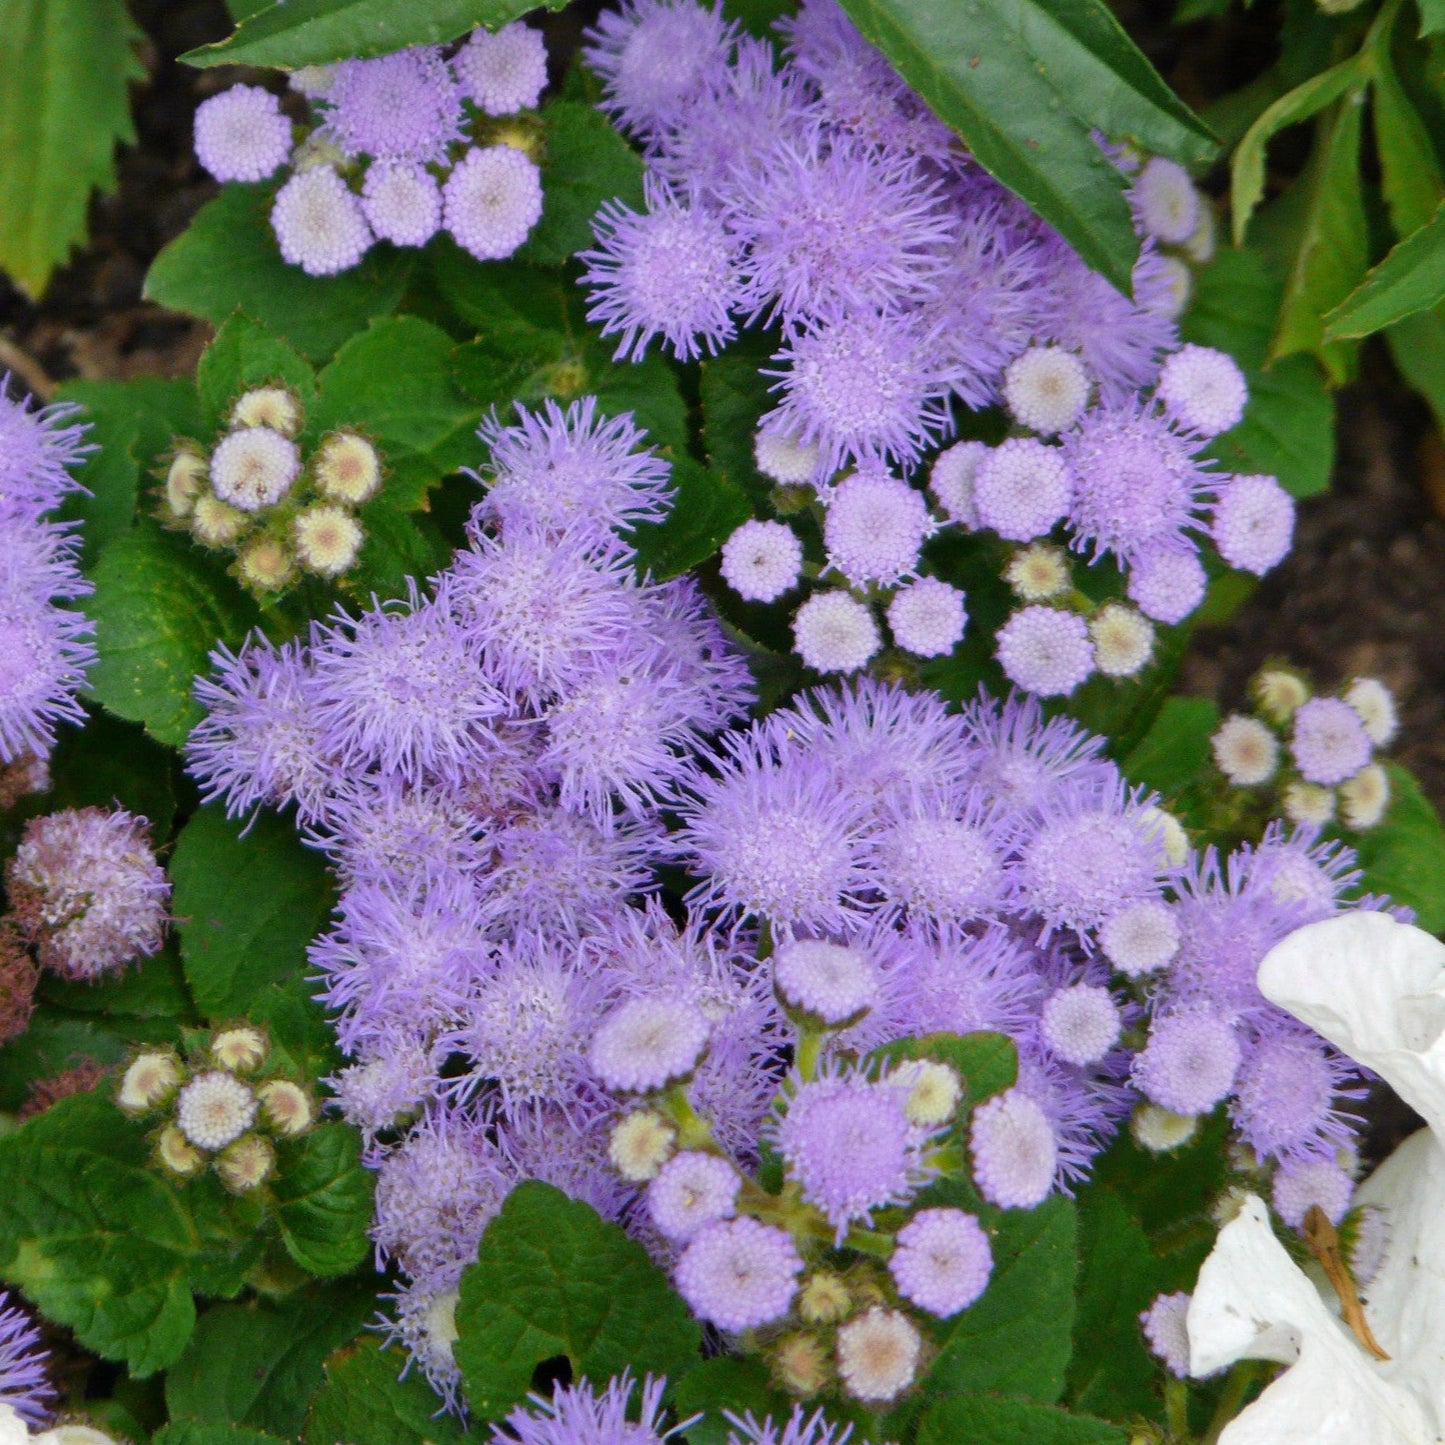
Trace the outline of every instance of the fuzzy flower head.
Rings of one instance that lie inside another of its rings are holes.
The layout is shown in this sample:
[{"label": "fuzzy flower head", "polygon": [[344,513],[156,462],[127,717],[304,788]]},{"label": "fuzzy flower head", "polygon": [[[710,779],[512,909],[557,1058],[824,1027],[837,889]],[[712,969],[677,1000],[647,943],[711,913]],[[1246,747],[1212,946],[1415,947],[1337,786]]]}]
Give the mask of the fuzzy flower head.
[{"label": "fuzzy flower head", "polygon": [[663,1396],[668,1384],[664,1378],[645,1377],[639,1393],[630,1374],[625,1370],[599,1391],[584,1379],[571,1386],[557,1386],[549,1400],[534,1394],[494,1427],[489,1445],[662,1445],[695,1422],[691,1418],[666,1429]]},{"label": "fuzzy flower head", "polygon": [[801,544],[793,530],[781,522],[749,520],[737,528],[723,545],[720,568],[723,579],[744,601],[773,602],[797,585],[801,572],[803,556]]},{"label": "fuzzy flower head", "polygon": [[778,991],[787,1002],[817,1015],[826,1023],[838,1024],[876,1002],[878,995],[877,972],[866,953],[860,947],[816,939],[803,938],[786,941],[779,945],[773,957],[774,977]]},{"label": "fuzzy flower head", "polygon": [[1273,731],[1258,719],[1238,714],[1228,717],[1211,738],[1211,746],[1216,765],[1229,781],[1238,786],[1255,786],[1269,781],[1277,771],[1279,759],[1279,742]]},{"label": "fuzzy flower head", "polygon": [[1146,161],[1135,178],[1129,194],[1144,233],[1167,243],[1180,244],[1189,240],[1197,227],[1201,200],[1187,171],[1177,163],[1160,156],[1153,156]]},{"label": "fuzzy flower head", "polygon": [[1030,348],[1011,362],[1004,375],[1003,393],[1006,406],[1021,425],[1044,436],[1058,435],[1079,419],[1087,404],[1091,387],[1088,373],[1078,357],[1056,346]]},{"label": "fuzzy flower head", "polygon": [[951,521],[970,529],[980,526],[975,499],[976,477],[980,464],[994,452],[984,442],[964,441],[955,444],[939,454],[930,472],[929,487],[939,505]]},{"label": "fuzzy flower head", "polygon": [[8,1292],[0,1289],[0,1405],[13,1410],[24,1423],[34,1428],[44,1424],[51,1413],[55,1391],[48,1378],[49,1355],[42,1346],[40,1331],[23,1309],[12,1301]]},{"label": "fuzzy flower head", "polygon": [[1187,1292],[1159,1295],[1140,1316],[1140,1326],[1149,1349],[1177,1379],[1187,1378],[1189,1371],[1189,1345],[1186,1320],[1191,1298]]},{"label": "fuzzy flower head", "polygon": [[0,762],[10,763],[27,756],[48,758],[58,722],[83,722],[85,715],[75,696],[96,654],[87,639],[92,624],[78,613],[48,605],[43,599],[18,597],[11,600],[0,599]]},{"label": "fuzzy flower head", "polygon": [[469,149],[453,168],[443,188],[443,225],[461,247],[478,260],[503,259],[513,254],[523,243],[542,214],[542,189],[539,169],[529,157],[506,144]]},{"label": "fuzzy flower head", "polygon": [[1352,680],[1344,695],[1344,700],[1359,714],[1370,741],[1377,747],[1386,747],[1392,742],[1398,729],[1398,718],[1394,696],[1386,685],[1376,678],[1360,677]]},{"label": "fuzzy flower head", "polygon": [[773,429],[760,428],[754,438],[754,461],[762,475],[783,485],[800,485],[814,480],[819,470],[820,454],[817,444],[801,443],[786,433]]},{"label": "fuzzy flower head", "polygon": [[1233,476],[1218,492],[1211,521],[1211,536],[1223,559],[1236,569],[1262,575],[1282,561],[1292,545],[1295,517],[1295,502],[1272,475]]},{"label": "fuzzy flower head", "polygon": [[1051,1189],[1058,1164],[1058,1144],[1054,1130],[1041,1105],[1015,1087],[989,1099],[975,1109],[969,1134],[974,1180],[985,1199],[1003,1208],[1032,1208],[1041,1203]]},{"label": "fuzzy flower head", "polygon": [[1069,589],[1072,579],[1071,565],[1067,553],[1057,546],[1045,543],[1036,543],[1014,552],[1005,569],[1004,578],[1018,597],[1028,603],[1044,602],[1058,598]]},{"label": "fuzzy flower head", "polygon": [[1226,353],[1210,348],[1189,344],[1168,356],[1161,371],[1155,394],[1172,417],[1186,429],[1211,437],[1232,429],[1242,419],[1248,398],[1247,384],[1236,362]]},{"label": "fuzzy flower head", "polygon": [[540,31],[516,21],[492,32],[478,27],[451,59],[451,67],[463,94],[489,116],[502,116],[535,107],[547,81],[547,54]]},{"label": "fuzzy flower head", "polygon": [[922,1348],[922,1335],[903,1313],[874,1306],[839,1328],[836,1348],[838,1373],[848,1394],[867,1403],[892,1401],[914,1381]]},{"label": "fuzzy flower head", "polygon": [[742,1179],[728,1161],[716,1155],[686,1150],[675,1155],[664,1164],[648,1186],[646,1197],[649,1214],[654,1224],[670,1240],[686,1244],[705,1224],[733,1217]]},{"label": "fuzzy flower head", "polygon": [[376,238],[398,246],[417,247],[424,245],[441,228],[442,196],[438,182],[425,167],[416,162],[375,163],[368,168],[362,192],[362,210]]},{"label": "fuzzy flower head", "polygon": [[359,199],[351,192],[336,171],[324,164],[294,173],[278,193],[271,213],[271,224],[284,260],[313,276],[335,275],[358,264],[374,239]]},{"label": "fuzzy flower head", "polygon": [[1305,702],[1295,711],[1289,747],[1292,758],[1307,782],[1329,787],[1341,783],[1355,774],[1369,762],[1372,750],[1371,742],[1359,713],[1345,701],[1328,697],[1316,697]]},{"label": "fuzzy flower head", "polygon": [[1074,490],[1073,477],[1060,450],[1030,438],[1013,438],[993,449],[978,468],[973,481],[973,503],[980,526],[991,528],[1010,541],[1029,541],[1046,535],[1068,513]]},{"label": "fuzzy flower head", "polygon": [[1030,605],[1014,613],[997,635],[997,656],[1005,674],[1019,689],[1042,696],[1068,696],[1092,674],[1095,664],[1094,650],[1086,621],[1076,614],[1044,605]]},{"label": "fuzzy flower head", "polygon": [[1127,589],[1128,595],[1144,615],[1158,622],[1170,625],[1180,622],[1197,608],[1204,599],[1207,586],[1207,576],[1196,552],[1188,547],[1156,551],[1135,559],[1130,565]]},{"label": "fuzzy flower head", "polygon": [[461,138],[461,97],[453,80],[435,47],[416,47],[373,59],[345,60],[334,67],[326,99],[326,131],[349,157],[366,156],[374,160],[422,163],[444,161],[448,145]]},{"label": "fuzzy flower head", "polygon": [[824,540],[830,563],[853,585],[892,584],[915,569],[922,544],[931,527],[922,494],[879,469],[858,470],[838,485],[829,503],[824,526]]},{"label": "fuzzy flower head", "polygon": [[1234,1026],[1211,1008],[1202,1005],[1181,1009],[1154,1019],[1145,1049],[1136,1057],[1133,1068],[1134,1082],[1151,1101],[1177,1114],[1192,1115],[1208,1112],[1230,1092],[1240,1065],[1241,1050]]},{"label": "fuzzy flower head", "polygon": [[1078,983],[1057,990],[1044,1002],[1040,1023],[1041,1038],[1055,1055],[1069,1064],[1084,1066],[1101,1061],[1119,1040],[1123,1022],[1119,1007],[1107,989],[1099,985]]},{"label": "fuzzy flower head", "polygon": [[919,1211],[897,1235],[897,1246],[889,1261],[889,1269],[902,1296],[935,1316],[946,1318],[968,1307],[984,1292],[994,1264],[988,1237],[976,1217],[954,1208],[935,1208]]},{"label": "fuzzy flower head", "polygon": [[707,1042],[708,1022],[696,1006],[680,998],[646,997],[628,1000],[603,1019],[592,1039],[588,1058],[595,1073],[610,1088],[625,1092],[644,1092],[660,1088],[669,1081],[691,1071]]},{"label": "fuzzy flower head", "polygon": [[214,491],[221,500],[244,511],[253,512],[274,505],[284,497],[300,472],[300,457],[294,442],[268,427],[252,426],[230,433],[219,443],[211,457],[209,472]]},{"label": "fuzzy flower head", "polygon": [[887,619],[896,645],[919,657],[946,656],[962,639],[966,626],[965,594],[958,589],[933,577],[922,577],[896,592],[887,609]]},{"label": "fuzzy flower head", "polygon": [[1124,604],[1109,601],[1089,621],[1089,630],[1098,671],[1106,677],[1119,678],[1136,677],[1149,664],[1153,656],[1155,637],[1154,627],[1142,613]]},{"label": "fuzzy flower head", "polygon": [[882,641],[878,627],[869,608],[847,593],[840,591],[822,591],[809,598],[795,613],[793,628],[795,650],[807,666],[821,673],[849,673],[862,668],[877,653]]},{"label": "fuzzy flower head", "polygon": [[267,179],[286,161],[291,148],[292,128],[274,95],[258,86],[238,84],[206,100],[196,109],[194,143],[199,163],[219,182],[255,182]]},{"label": "fuzzy flower head", "polygon": [[795,1296],[803,1262],[787,1232],[745,1216],[729,1220],[717,1220],[702,1227],[685,1249],[675,1271],[676,1286],[695,1315],[729,1334],[769,1324],[786,1314]]},{"label": "fuzzy flower head", "polygon": [[0,376],[0,518],[19,516],[32,520],[57,505],[63,495],[78,488],[71,473],[93,447],[84,440],[89,427],[77,423],[78,408],[69,404],[57,404],[37,409],[24,400],[12,398],[8,373]]},{"label": "fuzzy flower head", "polygon": [[1271,1191],[1271,1202],[1282,1220],[1293,1229],[1303,1229],[1309,1209],[1319,1207],[1332,1224],[1339,1224],[1347,1213],[1354,1191],[1354,1183],[1350,1175],[1333,1160],[1313,1158],[1283,1163],[1275,1174]]},{"label": "fuzzy flower head", "polygon": [[199,1149],[216,1153],[241,1137],[255,1121],[258,1105],[253,1091],[229,1072],[217,1070],[197,1075],[182,1089],[177,1102],[176,1120],[186,1140]]},{"label": "fuzzy flower head", "polygon": [[1176,955],[1180,945],[1179,926],[1169,905],[1160,899],[1148,898],[1127,904],[1105,918],[1099,930],[1099,944],[1106,958],[1122,973],[1132,978],[1160,969]]}]

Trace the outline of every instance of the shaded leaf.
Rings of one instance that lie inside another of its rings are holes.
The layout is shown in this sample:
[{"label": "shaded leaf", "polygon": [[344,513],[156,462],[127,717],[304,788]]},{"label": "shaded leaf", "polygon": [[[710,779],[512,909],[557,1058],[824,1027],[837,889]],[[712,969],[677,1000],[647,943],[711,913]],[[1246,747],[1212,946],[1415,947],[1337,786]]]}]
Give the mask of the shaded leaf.
[{"label": "shaded leaf", "polygon": [[1399,764],[1385,764],[1391,787],[1391,799],[1383,820],[1375,827],[1350,836],[1363,872],[1363,887],[1415,909],[1418,926],[1434,934],[1445,930],[1445,872],[1440,863],[1445,857],[1445,829],[1433,804],[1426,797],[1412,773]]},{"label": "shaded leaf", "polygon": [[687,1445],[724,1445],[737,1433],[723,1412],[728,1411],[740,1416],[750,1412],[758,1422],[769,1416],[781,1422],[791,1413],[793,1401],[773,1384],[766,1366],[756,1358],[718,1357],[704,1361],[686,1375],[675,1390],[674,1405],[679,1418],[688,1418],[701,1413],[703,1418],[688,1426],[686,1433]]},{"label": "shaded leaf", "polygon": [[1325,339],[1364,337],[1420,311],[1431,309],[1445,301],[1445,207],[1441,207],[1429,222],[1397,244],[1346,299],[1325,317]]},{"label": "shaded leaf", "polygon": [[1149,731],[1121,762],[1121,769],[1130,782],[1158,792],[1167,800],[1172,800],[1212,768],[1210,740],[1219,725],[1218,707],[1208,699],[1171,697],[1164,704]]},{"label": "shaded leaf", "polygon": [[215,430],[224,428],[232,406],[242,392],[264,384],[281,384],[296,392],[304,408],[309,407],[315,392],[315,374],[309,363],[291,345],[259,323],[238,311],[227,318],[197,364],[196,387],[210,427]]},{"label": "shaded leaf", "polygon": [[1375,143],[1381,170],[1381,186],[1396,233],[1403,238],[1428,223],[1445,193],[1445,180],[1441,174],[1435,147],[1420,111],[1403,86],[1390,56],[1388,40],[1393,27],[1387,27],[1372,53],[1374,79],[1372,114]]},{"label": "shaded leaf", "polygon": [[352,1126],[326,1122],[297,1139],[282,1139],[277,1144],[278,1164],[273,1189],[283,1242],[293,1261],[308,1273],[330,1278],[351,1271],[369,1257],[374,1175],[362,1166],[360,1136]]},{"label": "shaded leaf", "polygon": [[1028,1401],[980,1396],[957,1396],[936,1402],[925,1416],[918,1434],[918,1445],[964,1445],[965,1441],[991,1445],[1127,1445],[1130,1433],[1107,1421],[1069,1414],[1057,1408]]},{"label": "shaded leaf", "polygon": [[658,581],[677,576],[711,557],[741,523],[752,515],[752,506],[744,489],[724,475],[703,467],[688,457],[673,458],[672,483],[675,495],[670,512],[660,523],[641,524],[632,535],[640,567],[647,568]]},{"label": "shaded leaf", "polygon": [[401,1379],[410,1357],[398,1350],[384,1348],[376,1336],[366,1335],[333,1354],[325,1363],[323,1383],[313,1399],[301,1438],[306,1445],[424,1445],[456,1445],[466,1437],[453,1415],[438,1412],[438,1399],[420,1371],[413,1368]]}]

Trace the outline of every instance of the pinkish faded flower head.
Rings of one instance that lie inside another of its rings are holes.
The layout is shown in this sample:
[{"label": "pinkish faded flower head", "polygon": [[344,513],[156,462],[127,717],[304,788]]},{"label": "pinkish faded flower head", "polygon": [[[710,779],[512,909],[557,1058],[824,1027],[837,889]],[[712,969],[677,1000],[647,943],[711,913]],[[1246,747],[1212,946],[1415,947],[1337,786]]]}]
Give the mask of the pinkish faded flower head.
[{"label": "pinkish faded flower head", "polygon": [[1236,362],[1226,352],[1189,343],[1170,355],[1162,367],[1156,395],[1173,417],[1184,427],[1209,437],[1228,431],[1241,421],[1248,398],[1247,384]]},{"label": "pinkish faded flower head", "polygon": [[1140,1316],[1140,1326],[1149,1349],[1180,1380],[1189,1376],[1189,1345],[1186,1322],[1191,1296],[1185,1292],[1159,1295]]}]

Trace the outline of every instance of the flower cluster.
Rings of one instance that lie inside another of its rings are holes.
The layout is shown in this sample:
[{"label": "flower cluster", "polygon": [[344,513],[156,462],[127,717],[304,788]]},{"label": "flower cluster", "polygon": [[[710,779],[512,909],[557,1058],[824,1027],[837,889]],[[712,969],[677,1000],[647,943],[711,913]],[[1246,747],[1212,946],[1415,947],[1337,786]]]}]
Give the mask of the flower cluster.
[{"label": "flower cluster", "polygon": [[92,590],[77,566],[78,539],[72,526],[47,519],[67,493],[78,489],[72,473],[89,448],[84,442],[85,427],[75,421],[76,408],[61,404],[36,410],[9,395],[9,376],[0,377],[0,765],[5,766],[0,786],[8,796],[42,790],[47,786],[45,764],[54,743],[57,722],[81,722],[85,716],[76,696],[95,653],[87,639],[92,624],[69,604]]},{"label": "flower cluster", "polygon": [[56,1392],[48,1377],[48,1356],[41,1344],[39,1331],[23,1308],[13,1303],[8,1292],[0,1289],[0,1407],[11,1409],[28,1426],[42,1425],[50,1414]]},{"label": "flower cluster", "polygon": [[1385,684],[1372,677],[1352,678],[1339,696],[1315,695],[1304,677],[1292,669],[1272,665],[1259,672],[1251,686],[1254,712],[1230,714],[1212,737],[1213,761],[1230,784],[1277,801],[1285,816],[1297,823],[1320,827],[1339,819],[1348,829],[1363,830],[1376,826],[1383,817],[1390,801],[1390,776],[1375,758],[1375,750],[1389,746],[1398,727],[1394,698]]},{"label": "flower cluster", "polygon": [[130,1117],[156,1120],[155,1157],[162,1170],[179,1179],[189,1179],[210,1166],[228,1190],[240,1195],[251,1192],[271,1177],[276,1165],[275,1139],[294,1138],[310,1128],[317,1114],[306,1088],[286,1077],[263,1031],[245,1023],[216,1030],[185,1059],[171,1049],[143,1049],[132,1058],[116,1091],[116,1105]]},{"label": "flower cluster", "polygon": [[535,139],[525,120],[508,119],[535,107],[547,80],[546,52],[539,31],[515,22],[493,33],[479,28],[447,53],[440,46],[419,46],[372,59],[353,59],[297,71],[291,85],[309,100],[316,124],[293,147],[294,129],[274,94],[253,85],[239,84],[204,102],[195,115],[195,149],[201,164],[220,182],[263,182],[285,167],[290,173],[274,199],[270,220],[284,259],[312,275],[332,275],[357,265],[375,242],[418,248],[443,231],[479,260],[509,257],[524,241],[542,214],[541,175],[529,152]]},{"label": "flower cluster", "polygon": [[355,510],[378,493],[385,468],[375,445],[357,430],[341,428],[323,435],[306,455],[299,441],[305,424],[301,399],[279,382],[246,390],[231,404],[224,433],[208,448],[184,439],[176,445],[159,492],[161,519],[169,526],[186,529],[202,546],[235,555],[234,573],[247,589],[261,596],[278,593],[305,575],[333,581],[344,576],[356,563],[366,536]]}]

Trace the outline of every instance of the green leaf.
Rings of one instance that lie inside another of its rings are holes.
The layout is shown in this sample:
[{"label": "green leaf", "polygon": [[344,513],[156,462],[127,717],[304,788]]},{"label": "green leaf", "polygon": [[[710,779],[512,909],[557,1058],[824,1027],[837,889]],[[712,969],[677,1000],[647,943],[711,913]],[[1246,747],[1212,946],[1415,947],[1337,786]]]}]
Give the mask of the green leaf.
[{"label": "green leaf", "polygon": [[1445,192],[1445,180],[1441,174],[1435,147],[1421,113],[1402,84],[1389,53],[1388,34],[1394,27],[1387,27],[1384,40],[1373,48],[1373,128],[1381,172],[1381,186],[1397,236],[1407,236],[1431,220]]},{"label": "green leaf", "polygon": [[302,1436],[303,1445],[437,1445],[458,1445],[467,1437],[452,1414],[438,1412],[438,1399],[420,1371],[412,1368],[402,1380],[409,1356],[398,1350],[384,1348],[374,1336],[364,1336],[333,1354],[325,1363],[323,1383],[313,1399]]},{"label": "green leaf", "polygon": [[1219,726],[1219,709],[1208,699],[1170,697],[1164,704],[1147,734],[1123,759],[1120,767],[1130,782],[1157,791],[1169,802],[1211,769],[1210,739]]},{"label": "green leaf", "polygon": [[1445,430],[1445,306],[1410,316],[1388,328],[1385,334],[1394,362],[1409,385],[1422,394],[1433,410],[1437,425]]},{"label": "green leaf", "polygon": [[1224,250],[1198,274],[1194,298],[1181,323],[1184,339],[1230,352],[1243,370],[1251,394],[1242,422],[1211,444],[1210,453],[1227,471],[1272,474],[1294,497],[1307,497],[1327,490],[1334,460],[1334,399],[1325,388],[1318,363],[1302,355],[1277,361],[1265,368],[1269,341],[1284,289],[1255,250]]},{"label": "green leaf", "polygon": [[1359,173],[1364,95],[1360,89],[1348,92],[1323,124],[1305,179],[1308,198],[1299,243],[1287,284],[1270,356],[1273,361],[1301,351],[1316,354],[1336,384],[1347,380],[1354,354],[1353,344],[1323,338],[1323,316],[1344,300],[1362,281],[1369,263],[1368,225]]},{"label": "green leaf", "polygon": [[948,1394],[981,1391],[1023,1395],[1049,1404],[1061,1398],[1070,1354],[1074,1312],[1076,1211],[1073,1202],[1055,1194],[1034,1210],[1003,1212],[993,1242],[994,1267],[987,1292],[961,1315],[943,1339],[942,1347],[925,1378],[927,1390]]},{"label": "green leaf", "polygon": [[674,1407],[680,1419],[702,1414],[703,1418],[688,1427],[686,1434],[687,1445],[725,1445],[730,1437],[736,1438],[736,1430],[725,1417],[724,1410],[740,1415],[750,1412],[758,1422],[769,1416],[780,1422],[791,1413],[793,1402],[772,1383],[766,1366],[758,1359],[721,1356],[704,1361],[686,1374],[674,1393]]},{"label": "green leaf", "polygon": [[1433,934],[1445,931],[1445,872],[1440,863],[1445,857],[1445,829],[1433,804],[1426,797],[1412,773],[1399,764],[1385,764],[1391,787],[1391,800],[1383,820],[1375,828],[1350,835],[1362,869],[1364,889],[1383,894],[1416,910],[1418,926]]},{"label": "green leaf", "polygon": [[33,1013],[26,1031],[0,1048],[0,1109],[11,1114],[24,1104],[34,1082],[54,1077],[87,1059],[107,1067],[123,1060],[133,1041],[129,1034],[143,1030],[161,1039],[176,1032],[167,1020],[158,1026],[132,1028],[128,1019],[124,1030],[115,1026],[121,1021],[83,1018],[42,1003]]},{"label": "green leaf", "polygon": [[128,102],[128,82],[144,75],[134,48],[142,38],[122,0],[8,0],[0,9],[0,152],[6,159],[0,170],[0,265],[32,299],[43,293],[54,268],[84,236],[91,190],[111,191],[115,184],[114,146],[136,139]]},{"label": "green leaf", "polygon": [[233,1425],[208,1423],[187,1419],[168,1423],[152,1436],[151,1445],[285,1445],[278,1437],[255,1429],[239,1428]]},{"label": "green leaf", "polygon": [[1445,0],[1418,0],[1420,15],[1420,36],[1424,37],[1445,30]]},{"label": "green leaf", "polygon": [[353,1127],[337,1122],[320,1125],[298,1139],[277,1142],[278,1166],[273,1188],[277,1217],[285,1247],[296,1264],[313,1275],[328,1277],[344,1274],[360,1265],[372,1253],[368,1231],[372,1217],[374,1175],[362,1166],[360,1136]]},{"label": "green leaf", "polygon": [[988,1098],[1012,1086],[1017,1079],[1017,1050],[1011,1039],[1000,1033],[980,1031],[965,1035],[937,1034],[906,1038],[880,1048],[868,1054],[868,1061],[894,1063],[906,1060],[930,1059],[950,1065],[958,1074],[963,1088],[957,1116],[961,1123],[973,1108]]},{"label": "green leaf", "polygon": [[544,265],[563,265],[577,252],[593,244],[592,219],[602,203],[615,199],[637,211],[643,207],[642,160],[599,109],[583,102],[562,99],[550,101],[541,111],[546,151],[542,162],[544,203],[540,220],[515,257],[520,261]]},{"label": "green leaf", "polygon": [[413,0],[276,0],[244,21],[229,39],[189,51],[179,58],[196,67],[232,64],[293,68],[348,59],[378,56],[413,45],[446,43],[481,25],[493,30],[536,8],[561,9],[568,0],[436,0],[421,6]]},{"label": "green leaf", "polygon": [[121,718],[142,723],[155,740],[178,747],[203,713],[190,692],[195,674],[207,670],[209,653],[218,642],[240,643],[255,612],[236,587],[195,548],[143,521],[105,546],[91,575],[95,590],[84,609],[94,622],[97,661],[89,673],[89,690],[104,706]]},{"label": "green leaf", "polygon": [[0,1276],[21,1288],[49,1319],[73,1329],[82,1345],[105,1358],[123,1361],[134,1376],[145,1376],[171,1365],[184,1349],[196,1319],[185,1268],[198,1245],[192,1226],[174,1190],[144,1168],[150,1150],[141,1128],[121,1115],[106,1092],[70,1096],[0,1141]]},{"label": "green leaf", "polygon": [[179,835],[169,869],[174,889],[172,904],[188,981],[201,1012],[218,1023],[243,1015],[256,995],[270,984],[290,980],[304,970],[307,947],[330,910],[333,895],[323,857],[300,844],[289,821],[265,810],[248,823],[227,818],[218,804],[198,808]]},{"label": "green leaf", "polygon": [[307,976],[298,976],[286,982],[272,985],[250,1002],[247,1014],[251,1021],[266,1028],[271,1046],[271,1060],[277,1070],[298,1082],[319,1080],[343,1066],[334,1030],[324,1008],[314,997],[315,985]]},{"label": "green leaf", "polygon": [[922,1421],[917,1438],[918,1445],[965,1445],[965,1441],[991,1445],[1127,1445],[1131,1435],[1117,1425],[1089,1417],[1072,1415],[1054,1407],[1022,1400],[965,1395],[945,1399],[934,1404]]},{"label": "green leaf", "polygon": [[678,1379],[697,1363],[700,1329],[643,1247],[586,1205],[537,1180],[516,1186],[482,1237],[477,1261],[463,1274],[457,1317],[459,1336],[454,1348],[472,1411],[481,1420],[497,1419],[527,1394],[536,1365],[558,1355],[568,1356],[574,1375],[601,1381],[629,1366],[637,1377],[650,1372]]},{"label": "green leaf", "polygon": [[275,1305],[254,1298],[243,1304],[214,1306],[202,1316],[184,1354],[166,1374],[165,1401],[172,1419],[247,1426],[292,1439],[300,1432],[312,1397],[322,1383],[324,1362],[335,1349],[353,1339],[374,1313],[376,1302],[371,1290],[354,1286],[333,1286],[299,1293]]},{"label": "green leaf", "polygon": [[76,1013],[98,1015],[120,1024],[129,1019],[150,1019],[192,1022],[194,1011],[173,939],[169,939],[156,955],[100,980],[81,982],[44,974],[37,995],[46,1001]]},{"label": "green leaf", "polygon": [[1346,299],[1325,317],[1325,339],[1360,338],[1385,328],[1402,319],[1445,302],[1445,206],[1440,207],[1429,222],[1397,244]]},{"label": "green leaf", "polygon": [[309,407],[315,391],[315,371],[294,347],[256,321],[238,311],[227,318],[200,359],[196,372],[196,387],[210,427],[217,430],[224,428],[232,406],[242,392],[264,384],[281,384],[296,392],[304,408]]},{"label": "green leaf", "polygon": [[[268,219],[274,195],[272,188],[230,185],[198,212],[188,229],[163,249],[149,268],[144,295],[159,305],[205,318],[220,327],[237,308],[285,340],[311,362],[322,362],[372,318],[392,313],[400,301],[412,269],[414,253],[383,246],[374,247],[359,265],[334,277],[312,277],[282,259]],[[286,0],[285,14],[301,8],[294,0]]]},{"label": "green leaf", "polygon": [[633,534],[639,566],[647,568],[658,581],[675,577],[713,556],[736,528],[753,514],[748,496],[738,484],[684,456],[673,458],[672,485],[676,494],[670,511],[661,523],[640,525]]},{"label": "green leaf", "polygon": [[1352,58],[1308,79],[1268,106],[1245,134],[1231,159],[1231,207],[1235,245],[1242,245],[1250,218],[1264,194],[1266,150],[1268,144],[1280,131],[1313,117],[1363,82],[1361,66],[1357,58]]},{"label": "green leaf", "polygon": [[769,497],[774,484],[757,469],[753,448],[758,421],[773,405],[768,379],[759,368],[768,364],[769,352],[754,337],[749,337],[723,355],[703,362],[700,366],[704,440],[711,468],[744,488],[756,503]]}]

